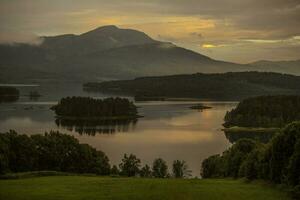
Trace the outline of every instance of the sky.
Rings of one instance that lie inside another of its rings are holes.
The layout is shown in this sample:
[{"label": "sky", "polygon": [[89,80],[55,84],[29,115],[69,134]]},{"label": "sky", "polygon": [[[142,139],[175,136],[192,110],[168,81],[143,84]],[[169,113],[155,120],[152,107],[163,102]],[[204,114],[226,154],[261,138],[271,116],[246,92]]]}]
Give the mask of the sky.
[{"label": "sky", "polygon": [[216,59],[241,63],[246,63],[258,60],[293,60],[300,59],[300,0],[0,0],[0,42],[22,42],[39,43],[37,36],[65,34],[69,33],[80,34],[104,25],[116,25],[121,28],[128,28],[140,30],[157,40],[168,41],[180,46],[187,48]]}]

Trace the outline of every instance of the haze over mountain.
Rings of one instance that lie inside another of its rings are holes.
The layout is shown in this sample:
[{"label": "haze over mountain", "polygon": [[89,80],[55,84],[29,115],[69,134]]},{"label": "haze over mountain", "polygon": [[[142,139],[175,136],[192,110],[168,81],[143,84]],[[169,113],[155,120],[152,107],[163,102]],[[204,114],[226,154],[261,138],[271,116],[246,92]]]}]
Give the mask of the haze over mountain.
[{"label": "haze over mountain", "polygon": [[255,62],[249,64],[253,66],[254,66],[256,70],[261,71],[271,71],[281,73],[285,73],[289,74],[300,75],[300,60],[284,61],[275,61],[262,60]]},{"label": "haze over mountain", "polygon": [[40,37],[44,40],[40,45],[18,44],[9,45],[5,44],[0,44],[0,59],[1,79],[6,80],[31,79],[49,78],[54,79],[68,78],[78,80],[87,80],[105,78],[119,79],[122,78],[131,78],[140,76],[157,75],[164,75],[201,72],[206,73],[216,72],[243,71],[250,69],[243,65],[214,60],[208,57],[192,51],[176,46],[172,43],[162,42],[154,40],[142,32],[128,29],[121,29],[115,26],[104,26],[80,35],[69,34],[49,37]]},{"label": "haze over mountain", "polygon": [[[142,76],[147,76],[168,75],[194,73],[217,73],[260,70],[258,71],[272,71],[273,67],[268,67],[256,65],[245,65],[215,60],[190,50],[179,47],[171,43],[154,40],[144,33],[139,31],[128,29],[121,29],[115,26],[104,26],[79,35],[70,34],[47,37],[41,37],[42,41],[40,45],[21,44],[21,43],[11,45],[5,44],[0,44],[0,68],[1,72],[0,79],[3,81],[29,80],[46,79],[63,79],[84,81],[88,80],[117,79],[132,78]],[[282,66],[279,72],[286,72]]]}]

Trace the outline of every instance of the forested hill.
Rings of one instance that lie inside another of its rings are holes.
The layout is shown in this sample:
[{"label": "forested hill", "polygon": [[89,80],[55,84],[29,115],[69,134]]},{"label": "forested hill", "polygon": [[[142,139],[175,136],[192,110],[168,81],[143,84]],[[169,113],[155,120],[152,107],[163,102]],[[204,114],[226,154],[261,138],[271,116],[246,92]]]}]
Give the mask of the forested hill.
[{"label": "forested hill", "polygon": [[220,100],[240,100],[251,96],[268,95],[275,95],[282,94],[291,95],[300,94],[300,77],[296,76],[276,73],[264,72],[231,72],[222,74],[221,73],[211,74],[206,74],[200,73],[189,75],[181,75],[137,78],[132,80],[116,81],[110,81],[98,83],[88,83],[84,85],[84,89],[105,92],[123,93],[140,97],[167,97],[190,98],[196,98]]},{"label": "forested hill", "polygon": [[235,126],[248,127],[282,127],[291,122],[300,120],[300,96],[278,95],[280,96],[263,96],[246,99],[239,103],[239,105],[234,109],[226,114],[224,126],[227,127]]}]

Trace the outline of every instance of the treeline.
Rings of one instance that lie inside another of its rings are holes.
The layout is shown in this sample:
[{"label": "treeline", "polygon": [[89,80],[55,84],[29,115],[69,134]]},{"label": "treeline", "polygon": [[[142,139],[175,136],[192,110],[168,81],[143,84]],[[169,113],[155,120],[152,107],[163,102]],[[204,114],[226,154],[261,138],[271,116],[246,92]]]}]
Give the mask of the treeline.
[{"label": "treeline", "polygon": [[228,72],[230,73],[218,74],[204,74],[200,73],[188,75],[178,75],[154,77],[147,77],[137,78],[133,80],[115,81],[109,81],[98,83],[88,83],[83,85],[86,90],[98,91],[112,93],[117,93],[133,95],[138,99],[146,100],[149,99],[160,100],[168,97],[189,98],[196,98],[220,100],[238,100],[254,96],[264,95],[291,94],[299,94],[300,90],[300,77],[298,76],[267,72]]},{"label": "treeline", "polygon": [[264,179],[277,184],[285,184],[289,186],[293,189],[295,195],[300,195],[300,122],[295,122],[288,125],[268,143],[264,144],[248,139],[242,139],[237,142],[230,148],[221,155],[215,155],[205,159],[202,163],[202,170],[201,174],[203,178],[230,177],[238,178],[243,177],[251,180],[258,179]]},{"label": "treeline", "polygon": [[0,103],[3,102],[10,102],[18,100],[19,96],[19,90],[13,87],[0,86]]},{"label": "treeline", "polygon": [[86,144],[79,144],[78,140],[72,136],[52,131],[43,135],[33,135],[29,136],[25,135],[20,135],[13,131],[5,133],[0,133],[0,174],[11,172],[43,171],[42,170],[58,171],[76,173],[93,173],[103,175],[110,174],[110,166],[108,157],[101,151],[99,151],[92,147]]},{"label": "treeline", "polygon": [[32,135],[30,136],[17,134],[15,131],[10,131],[5,133],[0,133],[0,174],[16,172],[43,171],[52,171],[76,173],[89,173],[101,175],[107,175],[132,177],[133,176],[160,178],[165,178],[169,177],[182,178],[191,176],[191,172],[188,167],[185,161],[175,160],[172,165],[172,173],[169,173],[166,161],[160,158],[155,159],[152,166],[147,165],[141,166],[141,160],[132,154],[129,155],[125,154],[119,166],[114,165],[111,169],[108,157],[101,151],[99,151],[87,144],[80,144],[78,140],[72,136],[66,134],[62,134],[58,132],[52,131],[43,135]]},{"label": "treeline", "polygon": [[146,164],[142,168],[141,164],[141,160],[134,155],[132,154],[129,155],[125,154],[118,168],[115,164],[112,168],[111,171],[111,175],[124,176],[130,177],[137,176],[149,178],[170,178],[168,177],[181,178],[190,177],[191,175],[191,171],[189,170],[187,165],[185,161],[175,160],[173,161],[172,168],[172,173],[169,173],[168,168],[166,161],[161,158],[158,158],[153,161],[152,167]]},{"label": "treeline", "polygon": [[127,99],[123,98],[113,98],[99,99],[95,99],[88,97],[67,97],[61,99],[59,103],[51,108],[51,109],[55,111],[56,115],[63,117],[89,118],[99,118],[104,117],[102,118],[117,117],[136,117],[137,113],[137,107],[131,102]]},{"label": "treeline", "polygon": [[300,96],[280,95],[276,96],[262,96],[250,98],[244,100],[239,103],[237,107],[226,114],[224,126],[227,127],[235,126],[246,127],[282,127],[289,123],[295,121],[300,120]]}]

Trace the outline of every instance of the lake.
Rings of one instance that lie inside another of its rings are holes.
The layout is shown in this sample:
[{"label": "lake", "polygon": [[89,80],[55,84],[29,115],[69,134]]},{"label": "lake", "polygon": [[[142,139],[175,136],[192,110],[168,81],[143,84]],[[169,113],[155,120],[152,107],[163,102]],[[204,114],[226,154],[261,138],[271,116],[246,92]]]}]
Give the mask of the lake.
[{"label": "lake", "polygon": [[[56,122],[54,112],[48,109],[53,105],[62,97],[69,96],[90,96],[96,98],[101,98],[115,95],[83,92],[81,84],[77,83],[60,84],[48,83],[46,84],[23,84],[13,85],[21,91],[21,96],[17,102],[0,104],[0,132],[4,132],[12,129],[24,134],[37,134],[52,130],[56,130],[73,135],[82,143],[87,143],[100,150],[104,151],[109,157],[111,164],[119,164],[122,158],[124,153],[132,153],[142,160],[143,164],[151,164],[154,159],[160,157],[167,161],[171,172],[171,164],[174,159],[185,160],[192,171],[193,176],[199,176],[201,167],[202,160],[212,155],[221,153],[231,145],[229,141],[221,130],[225,113],[236,106],[238,102],[220,102],[206,101],[201,103],[212,107],[212,109],[203,110],[202,112],[188,108],[200,102],[186,101],[137,102],[138,110],[140,115],[145,116],[133,122],[123,123],[94,125],[84,124],[79,125],[71,124],[61,124]],[[43,97],[33,100],[27,96],[30,91],[38,91]]]}]

